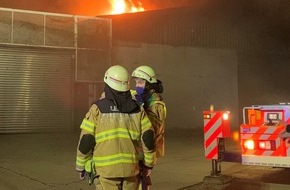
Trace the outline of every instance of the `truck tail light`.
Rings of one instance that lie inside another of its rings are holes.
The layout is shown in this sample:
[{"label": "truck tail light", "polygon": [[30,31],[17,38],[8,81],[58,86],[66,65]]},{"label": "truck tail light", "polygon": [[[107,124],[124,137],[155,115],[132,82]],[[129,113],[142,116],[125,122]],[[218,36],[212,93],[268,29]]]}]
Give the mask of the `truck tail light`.
[{"label": "truck tail light", "polygon": [[262,150],[275,150],[276,148],[275,141],[259,141],[258,144],[258,148]]},{"label": "truck tail light", "polygon": [[245,140],[243,144],[243,145],[246,149],[253,150],[255,149],[255,144],[253,140]]},{"label": "truck tail light", "polygon": [[275,141],[266,140],[264,141],[258,140],[260,141],[255,141],[251,139],[247,140],[244,140],[243,144],[244,148],[248,149],[249,150],[276,150],[276,145]]}]

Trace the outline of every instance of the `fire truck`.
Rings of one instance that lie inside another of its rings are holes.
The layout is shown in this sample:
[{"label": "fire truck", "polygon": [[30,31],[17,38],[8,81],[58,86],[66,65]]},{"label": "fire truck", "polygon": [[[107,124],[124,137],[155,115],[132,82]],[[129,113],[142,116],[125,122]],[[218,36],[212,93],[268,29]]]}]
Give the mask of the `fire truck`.
[{"label": "fire truck", "polygon": [[277,105],[255,105],[248,107],[243,108],[243,123],[240,127],[241,160],[243,165],[258,165],[262,166],[283,167],[290,167],[290,104],[282,103]]},{"label": "fire truck", "polygon": [[225,149],[225,138],[229,138],[233,137],[230,132],[229,119],[230,111],[213,111],[213,109],[203,112],[204,120],[204,139],[205,157],[212,160],[212,176],[220,175],[220,162],[224,161],[233,162],[240,162],[244,165],[254,165],[290,168],[290,103],[282,103],[274,105],[254,105],[243,108],[243,123],[240,125],[239,138],[241,149],[238,154]]}]

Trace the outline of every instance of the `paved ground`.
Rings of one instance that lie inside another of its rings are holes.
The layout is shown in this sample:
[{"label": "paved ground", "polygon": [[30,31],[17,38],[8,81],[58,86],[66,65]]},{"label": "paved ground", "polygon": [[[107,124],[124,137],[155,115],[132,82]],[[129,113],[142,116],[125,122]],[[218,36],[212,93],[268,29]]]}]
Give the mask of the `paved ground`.
[{"label": "paved ground", "polygon": [[[0,190],[91,190],[96,188],[89,186],[86,181],[79,180],[77,174],[74,169],[75,155],[78,138],[78,134],[71,133],[67,134],[22,134],[0,135]],[[233,189],[233,185],[236,190],[236,184],[240,184],[242,180],[252,180],[250,187],[260,187],[254,189],[260,189],[261,183],[255,183],[260,180],[260,182],[269,180],[269,176],[286,175],[288,180],[289,175],[286,171],[279,169],[250,167],[242,166],[238,163],[222,163],[222,173],[228,180],[230,175],[231,183],[223,184],[216,184],[221,181],[221,178],[210,180],[204,177],[209,175],[211,171],[211,161],[204,159],[203,140],[202,130],[196,131],[191,129],[177,130],[172,129],[166,131],[166,156],[160,160],[158,164],[154,169],[152,176],[153,185],[151,190],[173,190],[214,189]]]}]

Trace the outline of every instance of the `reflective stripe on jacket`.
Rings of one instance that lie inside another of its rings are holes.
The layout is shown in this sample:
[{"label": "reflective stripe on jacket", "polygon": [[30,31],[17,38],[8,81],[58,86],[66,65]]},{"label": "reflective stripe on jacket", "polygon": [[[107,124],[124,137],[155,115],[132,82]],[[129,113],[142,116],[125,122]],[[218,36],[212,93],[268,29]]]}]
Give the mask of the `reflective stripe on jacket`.
[{"label": "reflective stripe on jacket", "polygon": [[103,177],[127,177],[139,174],[138,161],[138,153],[141,148],[144,153],[144,164],[148,167],[153,167],[155,153],[155,149],[149,150],[143,141],[142,136],[146,131],[154,131],[150,121],[143,108],[138,113],[121,113],[113,107],[111,112],[107,113],[102,113],[97,105],[93,104],[82,123],[80,128],[82,129],[81,136],[85,134],[91,134],[95,136],[96,144],[94,150],[86,155],[82,154],[78,149],[77,156],[76,168],[84,168],[86,161],[90,159],[93,155],[97,172]]}]

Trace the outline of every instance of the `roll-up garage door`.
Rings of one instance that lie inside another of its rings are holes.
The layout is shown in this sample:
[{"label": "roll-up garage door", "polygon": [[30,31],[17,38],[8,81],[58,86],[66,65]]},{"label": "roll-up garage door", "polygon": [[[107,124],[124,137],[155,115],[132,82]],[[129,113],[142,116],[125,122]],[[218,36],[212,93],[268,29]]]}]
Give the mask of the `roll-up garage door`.
[{"label": "roll-up garage door", "polygon": [[35,48],[21,47],[7,47],[0,46],[0,133],[30,133],[63,131],[72,130],[73,124],[73,60],[72,58],[73,52],[68,50],[58,50]]}]

